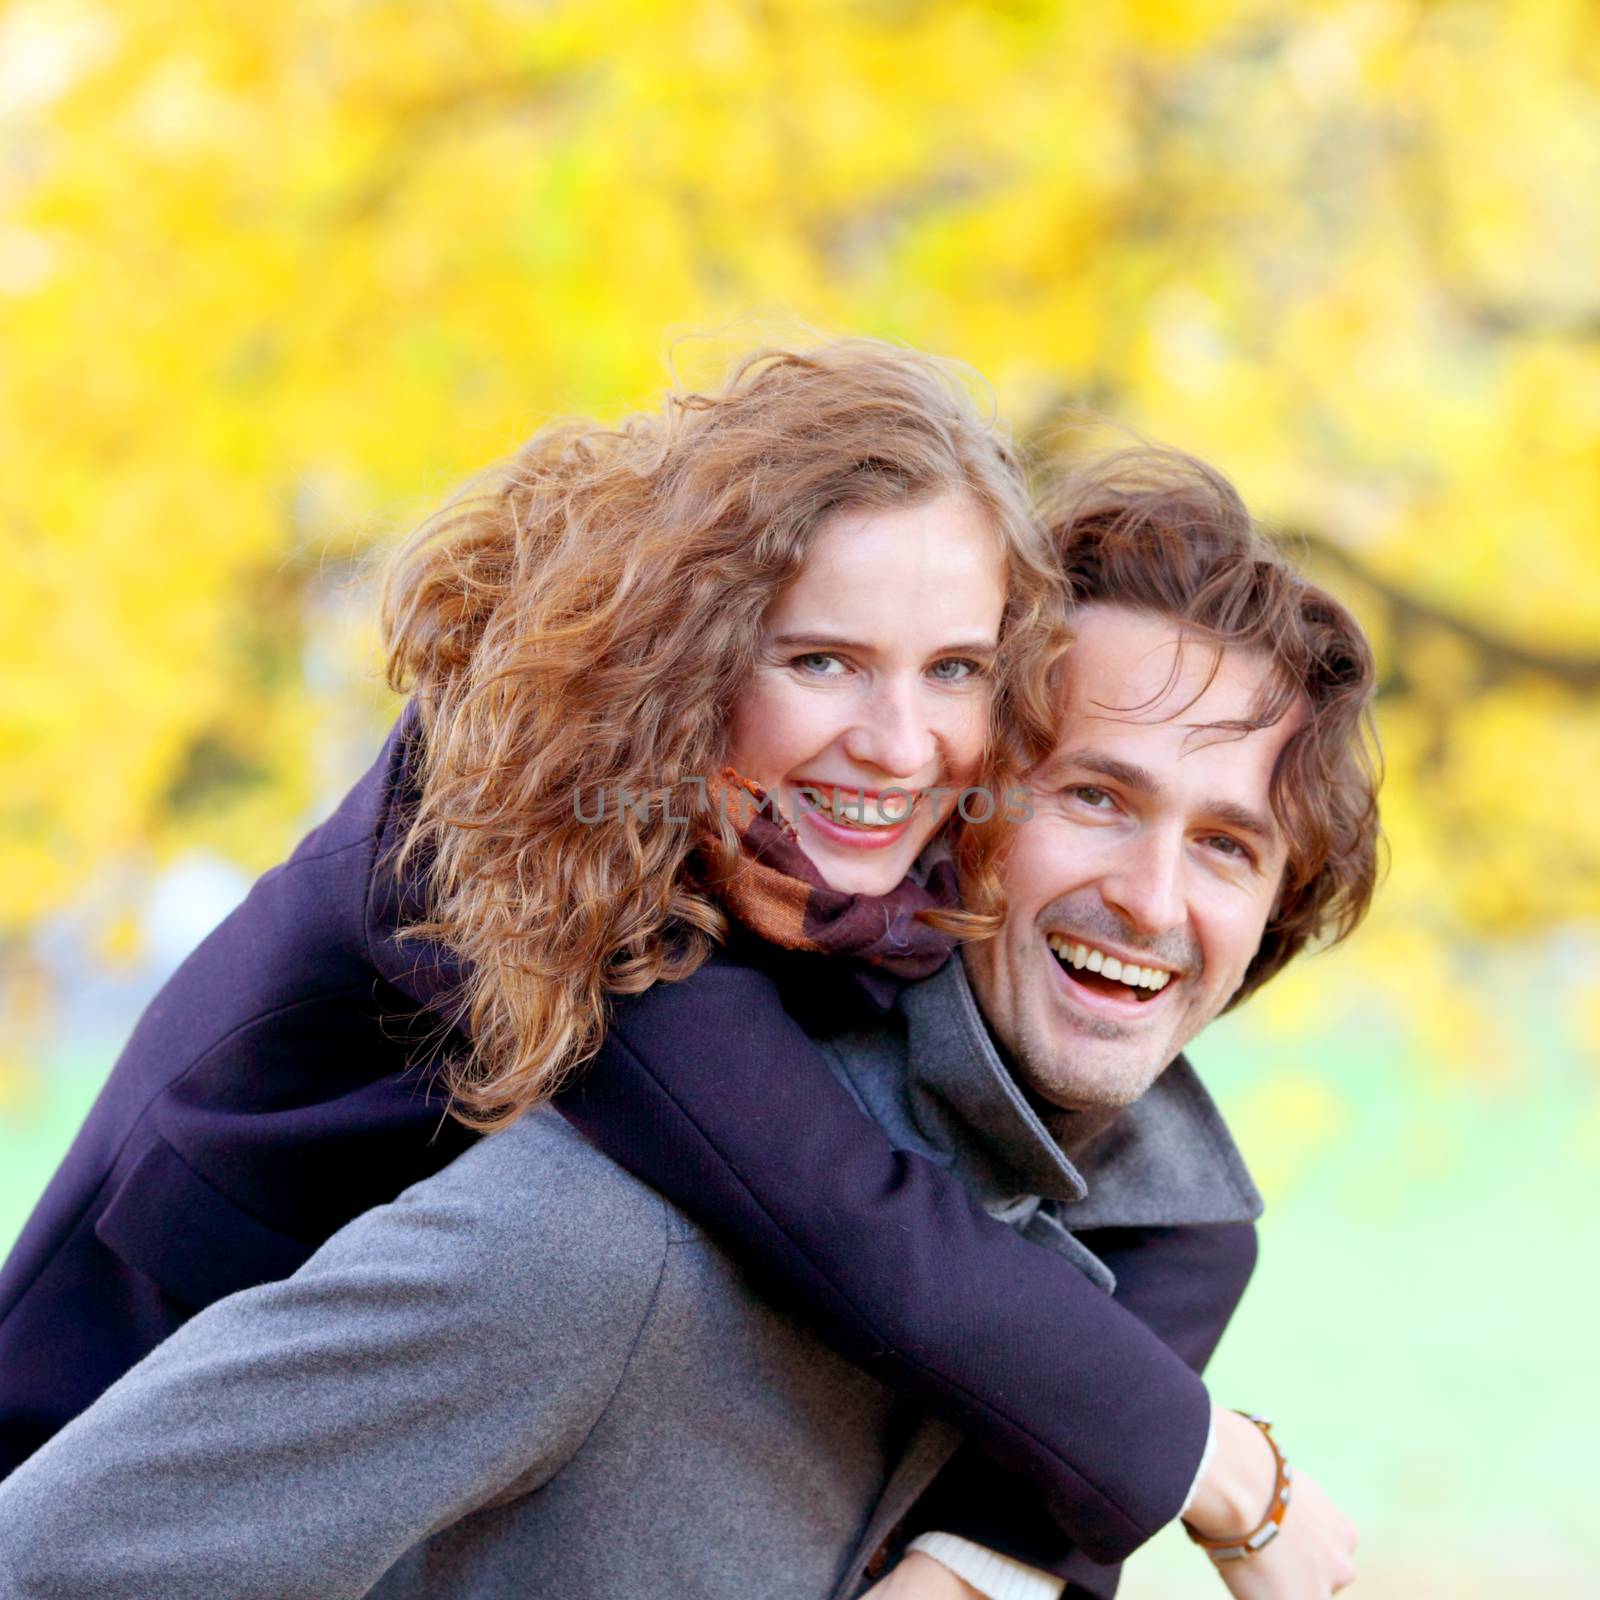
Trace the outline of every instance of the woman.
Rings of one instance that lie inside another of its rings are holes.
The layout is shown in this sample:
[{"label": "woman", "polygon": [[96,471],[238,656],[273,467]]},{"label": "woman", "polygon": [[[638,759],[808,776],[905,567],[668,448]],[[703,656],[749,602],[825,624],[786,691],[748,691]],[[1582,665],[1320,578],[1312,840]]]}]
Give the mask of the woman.
[{"label": "woman", "polygon": [[[999,791],[1051,736],[1048,672],[1060,643],[1061,583],[1014,466],[960,395],[933,367],[881,348],[845,345],[807,356],[752,357],[717,396],[691,396],[615,431],[553,428],[419,534],[390,573],[385,602],[391,682],[416,700],[422,737],[421,797],[405,850],[425,857],[430,916],[411,931],[446,946],[464,967],[463,1003],[475,1049],[456,1096],[478,1126],[492,1127],[536,1102],[591,1054],[601,1035],[602,995],[635,992],[695,970],[726,931],[727,915],[696,861],[713,834],[711,875],[725,880],[739,862],[733,812],[720,802],[688,826],[674,820],[727,765],[768,790],[828,887],[850,894],[894,891],[968,784]],[[828,652],[842,622],[880,619],[914,581],[950,629],[914,698],[902,662],[889,688],[878,666]],[[907,816],[871,833],[831,817],[823,789],[877,788],[895,781],[920,788]],[[964,830],[969,913],[933,917],[948,930],[983,931],[993,924],[995,828]],[[848,723],[873,742],[853,756],[833,734]],[[904,749],[901,729],[919,720],[925,747]],[[813,541],[827,547],[826,568],[805,569]],[[585,822],[598,804],[605,826]]]},{"label": "woman", "polygon": [[[223,1292],[289,1271],[332,1227],[442,1161],[417,1135],[436,1120],[424,1097],[385,1074],[394,1054],[360,1046],[374,973],[471,1035],[450,1069],[458,1113],[481,1128],[507,1125],[589,1063],[563,1110],[604,1148],[806,1289],[808,1314],[844,1353],[958,1421],[1003,1461],[1035,1476],[1057,1521],[1100,1559],[1114,1559],[1176,1511],[1204,1441],[1210,1405],[1193,1373],[1061,1261],[1028,1251],[1026,1298],[1045,1328],[1088,1314],[1140,1351],[1149,1382],[1111,1415],[1094,1362],[1064,1363],[972,1310],[1016,1297],[1016,1241],[964,1199],[963,1223],[934,1257],[971,1300],[956,1318],[904,1280],[904,1229],[940,1240],[954,1179],[887,1149],[782,1011],[767,975],[734,962],[742,1003],[760,1010],[768,1058],[718,1057],[715,1036],[682,1075],[650,1054],[651,1019],[615,996],[693,995],[693,974],[734,923],[760,940],[839,957],[867,978],[922,976],[949,956],[951,935],[995,926],[994,825],[962,827],[952,841],[969,900],[956,912],[951,871],[904,876],[940,823],[937,791],[976,788],[993,796],[1048,743],[1058,584],[1008,456],[928,363],[865,345],[746,362],[721,393],[686,398],[610,434],[583,427],[548,433],[451,509],[402,556],[388,593],[391,674],[415,699],[384,774],[303,849],[265,898],[279,942],[277,984],[232,1015],[242,968],[263,963],[251,909],[202,950],[147,1019],[86,1130],[102,1210],[71,1181],[45,1203],[116,1258],[97,1263],[119,1362]],[[48,1219],[31,1226],[7,1275],[12,1314],[40,1316],[68,1257]],[[848,1196],[781,1186],[798,1142],[841,1152],[840,1172],[888,1174]],[[1172,1420],[1178,1471],[1116,1482],[1117,1450],[1157,1413]],[[758,1113],[764,1073],[805,1074],[815,1117],[779,1142]],[[297,869],[320,905],[355,886],[365,947],[352,955],[344,926],[307,926],[284,882]],[[840,1262],[830,1232],[806,1226],[841,1202],[880,1210]],[[722,813],[723,797],[742,791],[801,806],[794,835],[768,817]],[[661,793],[699,780],[714,804],[685,823]],[[335,1092],[306,1069],[262,1074],[262,1061],[309,1045]],[[403,835],[398,879],[373,867]],[[307,1163],[320,1157],[330,1181],[306,1182]],[[721,1160],[683,1160],[707,1144]]]}]

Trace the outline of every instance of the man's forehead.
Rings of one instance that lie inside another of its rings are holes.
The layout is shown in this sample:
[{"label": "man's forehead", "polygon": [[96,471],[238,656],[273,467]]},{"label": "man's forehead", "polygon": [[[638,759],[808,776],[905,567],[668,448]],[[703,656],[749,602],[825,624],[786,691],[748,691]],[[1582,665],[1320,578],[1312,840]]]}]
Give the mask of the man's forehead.
[{"label": "man's forehead", "polygon": [[1275,684],[1275,665],[1263,651],[1223,645],[1209,635],[1166,616],[1114,605],[1092,604],[1078,612],[1074,642],[1064,673],[1064,716],[1161,724],[1199,712],[1191,721],[1215,722],[1219,706],[1233,719],[1269,700]]},{"label": "man's forehead", "polygon": [[1181,739],[1194,729],[1224,724],[1258,723],[1294,701],[1294,694],[1286,695],[1278,667],[1264,651],[1221,643],[1209,634],[1164,615],[1099,602],[1081,608],[1075,621],[1075,642],[1065,664],[1058,746],[1078,736],[1084,722],[1112,728],[1150,726],[1174,729]]},{"label": "man's forehead", "polygon": [[1115,606],[1095,605],[1083,609],[1066,675],[1063,713],[1056,745],[1033,772],[1032,781],[1042,786],[1072,771],[1096,773],[1158,794],[1192,779],[1214,792],[1221,777],[1231,808],[1269,815],[1267,793],[1278,754],[1309,713],[1303,696],[1291,696],[1277,719],[1258,727],[1282,700],[1273,662],[1262,652],[1221,646],[1168,618]]}]

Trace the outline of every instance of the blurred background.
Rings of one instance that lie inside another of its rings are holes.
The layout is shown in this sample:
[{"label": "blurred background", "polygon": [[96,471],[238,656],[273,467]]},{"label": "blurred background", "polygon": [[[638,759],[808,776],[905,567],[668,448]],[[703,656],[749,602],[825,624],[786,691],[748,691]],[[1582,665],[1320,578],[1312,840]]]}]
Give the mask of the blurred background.
[{"label": "blurred background", "polygon": [[[1366,621],[1380,650],[1391,871],[1367,926],[1346,948],[1299,963],[1195,1050],[1269,1199],[1259,1274],[1213,1371],[1220,1399],[1261,1409],[1364,1528],[1360,1594],[1600,1596],[1592,1534],[1600,1137],[1600,466],[1600,13],[1586,0],[999,2],[940,0],[279,1],[271,6],[8,0],[0,22],[0,1250],[11,1243],[147,998],[180,958],[365,768],[396,708],[374,674],[374,558],[461,478],[560,413],[617,416],[763,338],[803,328],[888,335],[976,365],[1021,439],[1048,456],[1063,409],[1087,406],[1214,462]],[[1221,1594],[1198,1554],[1169,1533],[1131,1564],[1129,1600]]]}]

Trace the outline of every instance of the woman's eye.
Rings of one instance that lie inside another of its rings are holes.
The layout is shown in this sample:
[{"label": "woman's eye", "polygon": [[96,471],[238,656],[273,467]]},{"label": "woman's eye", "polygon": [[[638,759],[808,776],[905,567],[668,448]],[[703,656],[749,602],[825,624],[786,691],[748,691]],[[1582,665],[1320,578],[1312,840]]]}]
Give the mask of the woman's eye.
[{"label": "woman's eye", "polygon": [[931,674],[939,681],[951,683],[962,682],[987,675],[985,669],[979,662],[966,658],[944,658],[934,664],[930,669]]},{"label": "woman's eye", "polygon": [[811,652],[792,658],[791,665],[812,675],[821,676],[838,676],[847,670],[844,661],[836,655],[825,652]]}]

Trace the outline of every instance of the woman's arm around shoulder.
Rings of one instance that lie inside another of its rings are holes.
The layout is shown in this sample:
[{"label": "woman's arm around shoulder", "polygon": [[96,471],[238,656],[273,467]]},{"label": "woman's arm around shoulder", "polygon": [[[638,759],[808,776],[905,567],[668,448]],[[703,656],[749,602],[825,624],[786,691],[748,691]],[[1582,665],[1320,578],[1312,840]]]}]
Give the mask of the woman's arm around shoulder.
[{"label": "woman's arm around shoulder", "polygon": [[1202,1380],[1137,1319],[1069,1263],[990,1218],[955,1174],[894,1147],[858,1107],[783,1004],[771,976],[743,963],[719,959],[679,984],[662,984],[618,1006],[600,1054],[558,1106],[594,1143],[716,1231],[762,1274],[769,1291],[856,1364],[961,1427],[996,1461],[1036,1482],[1058,1524],[1097,1561],[1119,1561],[1178,1513],[1206,1445],[1211,1406]]}]

